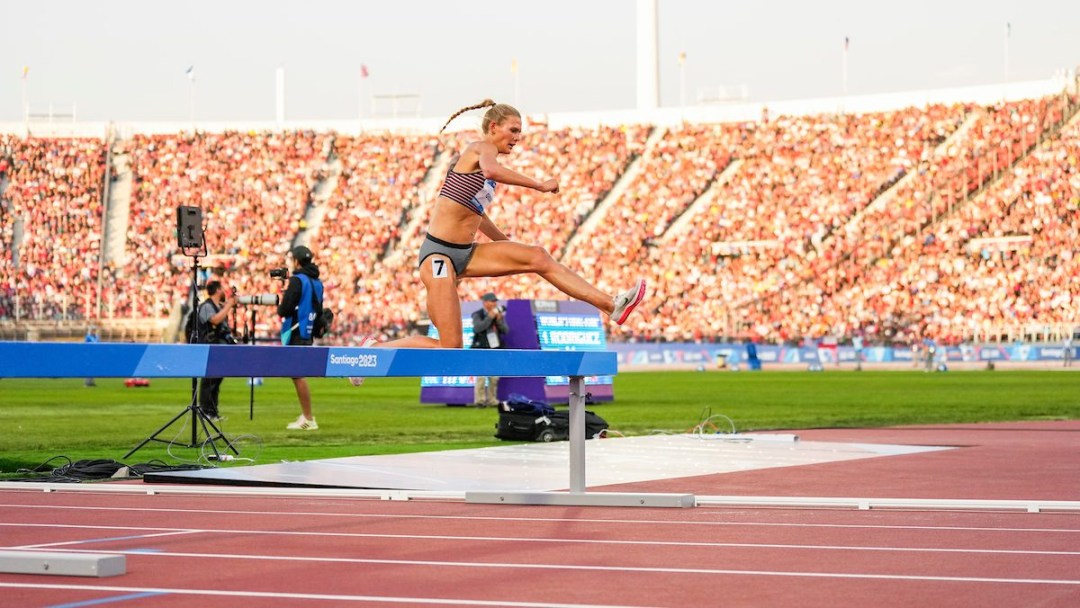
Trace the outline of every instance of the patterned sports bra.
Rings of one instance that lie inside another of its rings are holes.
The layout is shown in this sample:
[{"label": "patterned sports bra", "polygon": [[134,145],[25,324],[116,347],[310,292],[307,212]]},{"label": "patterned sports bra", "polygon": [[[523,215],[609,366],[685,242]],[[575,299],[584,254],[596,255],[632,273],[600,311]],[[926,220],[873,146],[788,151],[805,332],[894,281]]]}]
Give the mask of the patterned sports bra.
[{"label": "patterned sports bra", "polygon": [[455,158],[451,163],[439,195],[448,198],[465,206],[478,215],[484,215],[485,206],[492,203],[496,181],[489,179],[485,180],[481,171],[466,173],[455,172],[453,168],[459,159]]}]

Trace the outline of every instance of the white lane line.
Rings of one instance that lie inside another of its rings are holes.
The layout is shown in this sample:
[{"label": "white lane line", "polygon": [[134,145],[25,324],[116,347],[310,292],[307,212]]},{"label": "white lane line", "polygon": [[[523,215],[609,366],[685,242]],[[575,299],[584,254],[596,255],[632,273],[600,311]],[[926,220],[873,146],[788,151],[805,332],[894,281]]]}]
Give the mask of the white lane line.
[{"label": "white lane line", "polygon": [[[8,547],[10,549],[33,549],[95,543],[145,539],[158,537],[191,534],[203,532],[202,530],[185,529],[165,532],[133,535],[118,537],[92,538],[88,539],[27,545]],[[105,530],[144,530],[147,528],[121,527],[79,526],[79,528]],[[41,524],[22,524],[23,527],[41,526]],[[12,525],[0,523],[0,526]]]},{"label": "white lane line", "polygon": [[[261,516],[302,517],[324,517],[411,520],[444,520],[537,523],[573,523],[674,526],[764,527],[817,528],[951,531],[970,531],[1044,533],[1080,533],[1080,528],[1032,528],[1010,527],[923,525],[857,524],[779,522],[741,521],[691,521],[567,518],[555,518],[535,517],[506,517],[484,516],[389,514],[343,513],[295,511],[270,511],[248,510],[156,508],[93,506],[0,504],[0,508],[46,509],[132,512]],[[1026,518],[1039,517],[1057,517],[1061,514],[1008,513],[1012,516]]]},{"label": "white lane line", "polygon": [[1080,579],[1043,579],[946,576],[844,572],[783,571],[633,566],[616,566],[526,563],[441,561],[433,560],[406,560],[363,558],[335,558],[296,556],[273,556],[244,554],[165,552],[145,553],[121,550],[110,553],[129,554],[150,557],[173,557],[207,559],[223,559],[323,563],[366,564],[436,567],[555,571],[607,572],[654,574],[725,575],[843,579],[935,581],[976,583],[1026,584],[1080,586]]},{"label": "white lane line", "polygon": [[329,538],[361,538],[376,539],[462,541],[612,545],[732,548],[748,548],[859,551],[1023,555],[1052,555],[1073,556],[1080,555],[1080,551],[1018,549],[995,549],[932,547],[904,547],[880,546],[754,543],[723,542],[560,538],[545,537],[541,538],[463,535],[442,535],[305,531],[233,529],[202,529],[188,528],[180,529],[52,523],[0,523],[0,527],[65,529],[118,530],[138,531],[157,530],[164,532],[102,539],[81,540],[15,547],[11,549],[34,548],[116,540],[126,540],[170,535],[208,533],[220,537],[227,534],[285,536]]},{"label": "white lane line", "polygon": [[54,584],[25,584],[0,582],[0,587],[28,589],[105,591],[133,593],[171,594],[195,596],[244,597],[283,599],[372,602],[472,606],[506,606],[514,608],[639,608],[621,605],[595,604],[545,603],[495,600],[437,598],[328,594],[313,594],[253,591],[240,591],[176,588],[136,587]]}]

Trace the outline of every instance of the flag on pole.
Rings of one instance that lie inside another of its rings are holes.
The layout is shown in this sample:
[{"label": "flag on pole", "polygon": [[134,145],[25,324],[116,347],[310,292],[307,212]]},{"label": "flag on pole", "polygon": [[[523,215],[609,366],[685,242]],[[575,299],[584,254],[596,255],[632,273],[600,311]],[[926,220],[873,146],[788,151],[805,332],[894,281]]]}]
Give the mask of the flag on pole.
[{"label": "flag on pole", "polygon": [[518,70],[518,61],[515,57],[512,61],[511,66],[511,70],[510,70],[512,74],[516,74]]},{"label": "flag on pole", "polygon": [[850,40],[849,37],[845,36],[844,41],[844,51],[847,52],[849,48],[849,44]]},{"label": "flag on pole", "polygon": [[680,65],[684,64],[686,60],[687,55],[685,51],[679,53],[678,57],[678,61]]},{"label": "flag on pole", "polygon": [[22,69],[22,74],[21,78],[25,81],[28,77],[28,75],[29,67],[25,64]]},{"label": "flag on pole", "polygon": [[365,79],[369,77],[369,71],[366,65],[362,64],[360,70],[360,75],[362,79]]},{"label": "flag on pole", "polygon": [[192,64],[185,72],[186,75],[189,80],[192,81],[194,80],[194,67]]}]

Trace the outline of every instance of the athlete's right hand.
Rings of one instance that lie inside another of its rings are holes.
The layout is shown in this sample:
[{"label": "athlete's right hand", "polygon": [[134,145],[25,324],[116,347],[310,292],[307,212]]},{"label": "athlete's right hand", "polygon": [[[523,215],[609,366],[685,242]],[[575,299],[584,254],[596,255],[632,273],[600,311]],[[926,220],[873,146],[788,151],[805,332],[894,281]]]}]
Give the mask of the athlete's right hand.
[{"label": "athlete's right hand", "polygon": [[559,185],[558,181],[553,179],[549,179],[540,184],[539,191],[546,193],[559,193]]}]

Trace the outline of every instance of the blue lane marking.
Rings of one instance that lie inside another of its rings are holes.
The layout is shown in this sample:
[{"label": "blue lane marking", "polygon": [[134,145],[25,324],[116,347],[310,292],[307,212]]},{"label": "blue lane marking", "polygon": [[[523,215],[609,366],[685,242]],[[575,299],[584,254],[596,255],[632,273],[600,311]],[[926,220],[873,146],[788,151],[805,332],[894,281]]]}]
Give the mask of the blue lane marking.
[{"label": "blue lane marking", "polygon": [[151,597],[168,594],[164,592],[144,592],[97,599],[56,605],[53,605],[48,608],[76,608],[88,606],[95,606],[110,603]]}]

